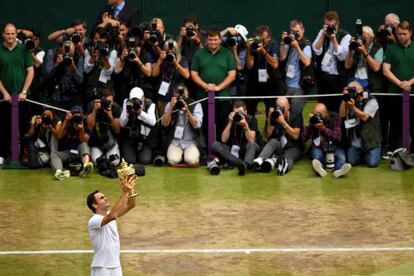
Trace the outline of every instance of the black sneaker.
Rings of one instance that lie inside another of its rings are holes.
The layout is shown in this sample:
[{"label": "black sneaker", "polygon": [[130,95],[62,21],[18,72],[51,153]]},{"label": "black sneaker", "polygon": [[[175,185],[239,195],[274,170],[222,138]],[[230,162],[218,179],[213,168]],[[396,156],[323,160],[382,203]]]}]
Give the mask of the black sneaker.
[{"label": "black sneaker", "polygon": [[277,175],[281,176],[287,173],[288,171],[288,164],[287,159],[283,156],[279,156],[277,160],[276,167],[276,171]]}]

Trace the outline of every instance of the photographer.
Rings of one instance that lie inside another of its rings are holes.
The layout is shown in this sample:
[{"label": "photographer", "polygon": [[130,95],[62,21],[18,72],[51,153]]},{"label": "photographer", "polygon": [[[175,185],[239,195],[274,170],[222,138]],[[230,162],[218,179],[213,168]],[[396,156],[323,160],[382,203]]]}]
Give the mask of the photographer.
[{"label": "photographer", "polygon": [[246,104],[242,101],[236,101],[233,105],[233,110],[229,115],[227,125],[221,134],[221,142],[216,141],[212,145],[212,149],[218,157],[224,161],[228,162],[232,165],[237,167],[239,175],[244,175],[247,168],[251,166],[255,157],[259,151],[259,146],[256,142],[259,136],[257,128],[257,119],[247,114],[247,109]]},{"label": "photographer", "polygon": [[302,141],[305,142],[310,138],[312,139],[312,143],[310,151],[310,156],[313,168],[319,176],[324,177],[327,175],[327,170],[333,172],[334,177],[338,178],[347,175],[350,171],[352,167],[349,163],[346,163],[346,157],[345,152],[341,145],[342,135],[342,118],[335,113],[328,111],[326,106],[322,103],[318,103],[314,109],[314,113],[309,115],[309,122],[305,127],[302,133]]},{"label": "photographer", "polygon": [[52,136],[56,138],[62,123],[57,117],[52,109],[47,108],[43,108],[43,111],[41,115],[34,115],[31,120],[30,125],[29,131],[23,140],[26,146],[26,149],[24,153],[25,157],[24,163],[30,168],[38,168],[44,166],[48,164],[50,160],[51,146],[51,142]]},{"label": "photographer", "polygon": [[179,35],[177,41],[178,46],[180,46],[182,55],[186,58],[191,66],[194,53],[199,49],[203,48],[206,43],[206,32],[202,31],[200,28],[199,22],[197,17],[193,15],[188,15],[184,20],[184,25],[180,29]]},{"label": "photographer", "polygon": [[89,102],[94,99],[98,99],[102,97],[102,91],[105,89],[113,89],[113,83],[112,76],[117,56],[116,50],[110,49],[108,42],[108,34],[105,29],[98,28],[94,31],[92,44],[85,52],[84,70],[85,74],[84,87],[84,97],[86,97],[86,102]]},{"label": "photographer", "polygon": [[130,91],[129,99],[125,99],[120,119],[120,123],[121,127],[127,127],[122,130],[122,154],[128,163],[136,163],[147,164],[151,163],[152,157],[152,151],[154,139],[151,139],[152,129],[156,123],[156,116],[155,114],[156,106],[151,100],[144,97],[144,93],[141,88],[135,87]]},{"label": "photographer", "polygon": [[[284,66],[286,91],[286,95],[304,95],[307,89],[311,88],[314,83],[310,83],[314,80],[313,70],[311,41],[304,37],[305,31],[303,24],[300,20],[292,20],[289,25],[289,32],[283,32],[280,49],[280,61]],[[291,111],[294,116],[298,115],[302,115],[303,108],[306,102],[306,98],[291,98]]]},{"label": "photographer", "polygon": [[91,148],[91,154],[92,160],[95,166],[97,165],[97,160],[103,155],[116,167],[120,162],[120,149],[116,138],[120,133],[121,129],[119,119],[122,109],[118,104],[114,102],[114,91],[106,88],[102,93],[102,98],[90,102],[87,109],[87,119],[88,127],[91,131],[91,136],[89,140],[89,145]]},{"label": "photographer", "polygon": [[125,22],[129,28],[134,28],[139,26],[140,19],[139,18],[139,11],[135,8],[128,4],[123,0],[108,0],[108,4],[102,8],[99,12],[93,28],[107,26],[109,22],[109,24],[114,27],[120,24],[118,22]]},{"label": "photographer", "polygon": [[[45,69],[46,84],[48,85],[49,95],[51,95],[51,99],[52,105],[69,110],[72,106],[81,104],[81,86],[83,82],[83,71],[84,67],[83,58],[79,57],[79,55],[75,55],[75,47],[72,41],[65,41],[60,49],[49,49],[47,53]],[[59,117],[63,118],[64,114],[58,113]]]},{"label": "photographer", "polygon": [[48,36],[48,40],[57,42],[61,46],[65,41],[70,40],[74,43],[76,51],[82,56],[84,56],[86,45],[90,44],[90,39],[86,36],[87,30],[87,26],[86,22],[80,19],[75,19],[68,28],[55,31]]},{"label": "photographer", "polygon": [[394,13],[390,13],[385,16],[384,20],[384,24],[380,25],[378,28],[377,38],[377,42],[383,47],[384,51],[392,44],[397,42],[397,37],[396,30],[398,26],[400,23],[400,19],[398,15]]},{"label": "photographer", "polygon": [[[51,146],[51,164],[52,170],[56,179],[61,180],[70,177],[69,171],[63,169],[64,163],[69,163],[69,167],[72,169],[72,173],[77,174],[78,172],[81,177],[87,177],[93,169],[93,164],[90,160],[90,149],[88,145],[89,137],[89,132],[84,117],[82,109],[80,106],[74,106],[71,111],[66,113],[65,119],[57,134],[56,138],[52,135]],[[81,160],[82,164],[78,164],[79,160]]]},{"label": "photographer", "polygon": [[246,95],[247,91],[246,82],[247,77],[245,72],[246,58],[247,48],[246,44],[248,31],[243,25],[238,24],[234,27],[229,27],[221,32],[222,42],[223,46],[229,49],[233,55],[235,60],[236,68],[236,82],[233,83],[231,87],[231,96],[237,96]]},{"label": "photographer", "polygon": [[[348,78],[345,70],[344,63],[345,58],[349,49],[349,42],[351,38],[350,34],[340,28],[339,14],[335,11],[327,11],[324,16],[324,23],[315,40],[312,45],[318,66],[317,71],[318,83],[317,81],[319,94],[331,94],[341,90],[346,85]],[[340,104],[340,99],[336,97],[324,97],[319,98],[319,102],[324,103],[329,111],[337,112]]]},{"label": "photographer", "polygon": [[168,128],[165,146],[168,146],[167,155],[168,163],[171,165],[176,165],[180,163],[184,160],[185,164],[192,166],[198,165],[200,160],[200,149],[205,148],[205,142],[202,135],[201,130],[203,115],[201,104],[199,103],[189,106],[187,106],[195,101],[190,99],[188,89],[183,84],[179,84],[175,90],[175,92],[171,100],[166,106],[164,116],[162,122],[163,127]]},{"label": "photographer", "polygon": [[[3,27],[2,32],[3,42],[0,48],[0,92],[3,96],[0,105],[0,165],[3,165],[4,161],[10,153],[12,128],[19,128],[22,137],[27,130],[28,117],[27,119],[27,103],[24,102],[28,94],[28,91],[34,76],[33,61],[29,52],[26,47],[17,42],[16,38],[17,34],[17,27],[12,23],[6,23]],[[12,95],[18,95],[19,107],[19,126],[11,125],[12,111]]]},{"label": "photographer", "polygon": [[357,165],[363,156],[368,167],[377,167],[381,159],[381,130],[379,112],[378,113],[379,107],[377,100],[365,90],[363,86],[357,81],[352,81],[343,91],[343,99],[340,106],[339,112],[339,116],[345,119],[345,128],[347,138],[350,144],[347,152],[348,159],[351,165]]},{"label": "photographer", "polygon": [[151,30],[150,30],[148,39],[145,40],[145,43],[150,47],[146,48],[150,51],[153,60],[156,60],[158,56],[159,56],[166,41],[174,39],[172,35],[166,33],[165,30],[165,26],[163,20],[160,18],[153,18],[150,23],[151,27]]},{"label": "photographer", "polygon": [[[248,74],[247,96],[266,96],[283,95],[285,91],[284,86],[280,78],[278,69],[279,63],[278,57],[279,49],[276,41],[271,38],[271,32],[269,27],[264,25],[256,27],[256,37],[247,40],[247,50],[246,59]],[[247,106],[248,114],[255,116],[257,109],[257,105],[260,99],[249,99],[247,102]],[[271,107],[274,105],[274,101],[271,99],[265,99],[264,101],[266,108],[266,115]]]},{"label": "photographer", "polygon": [[257,170],[268,172],[275,167],[277,175],[283,175],[292,169],[293,163],[300,159],[302,149],[302,145],[300,137],[301,131],[303,128],[302,114],[295,114],[290,111],[290,105],[288,99],[285,97],[279,97],[276,101],[276,107],[271,109],[270,107],[265,126],[265,134],[268,139],[268,142],[253,163],[253,167]]},{"label": "photographer", "polygon": [[170,101],[173,93],[176,89],[177,85],[190,77],[189,65],[185,57],[182,56],[177,43],[173,40],[168,40],[164,45],[157,61],[153,67],[152,75],[155,77],[160,77],[160,83],[158,86],[158,101],[157,103],[160,114],[164,114],[164,108],[167,101]]}]

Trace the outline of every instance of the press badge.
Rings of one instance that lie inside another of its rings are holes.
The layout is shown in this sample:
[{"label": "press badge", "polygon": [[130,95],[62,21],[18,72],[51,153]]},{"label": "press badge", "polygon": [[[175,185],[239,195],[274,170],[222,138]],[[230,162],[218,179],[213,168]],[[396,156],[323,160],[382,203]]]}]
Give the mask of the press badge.
[{"label": "press badge", "polygon": [[368,79],[367,71],[365,67],[363,68],[358,68],[356,74],[354,75],[358,76],[359,79]]},{"label": "press badge", "polygon": [[313,138],[313,144],[317,147],[319,147],[321,143],[321,140],[319,135],[318,138],[317,136],[314,140]]},{"label": "press badge", "polygon": [[266,69],[258,69],[258,81],[264,83],[262,82],[267,82],[267,81],[269,77],[269,76]]},{"label": "press badge", "polygon": [[102,69],[99,77],[99,82],[105,83],[106,84],[108,80],[108,78],[103,70]]},{"label": "press badge", "polygon": [[239,158],[239,154],[240,148],[238,145],[233,145],[231,149],[231,153],[234,157]]},{"label": "press badge", "polygon": [[78,154],[79,156],[79,151],[75,149],[71,149],[70,152],[71,153],[77,156]]},{"label": "press badge", "polygon": [[295,66],[291,64],[292,65],[288,65],[286,75],[287,77],[293,79],[295,76]]},{"label": "press badge", "polygon": [[182,138],[184,134],[184,127],[182,126],[176,126],[174,136],[174,138],[178,139],[182,139]]},{"label": "press badge", "polygon": [[330,53],[325,53],[324,57],[321,63],[322,65],[327,66],[331,63],[332,55],[328,54]]},{"label": "press badge", "polygon": [[162,82],[159,89],[158,94],[163,95],[161,96],[165,96],[168,92],[170,84],[170,83],[163,81]]},{"label": "press badge", "polygon": [[347,129],[355,127],[357,124],[357,120],[354,118],[352,119],[345,120],[345,128]]}]

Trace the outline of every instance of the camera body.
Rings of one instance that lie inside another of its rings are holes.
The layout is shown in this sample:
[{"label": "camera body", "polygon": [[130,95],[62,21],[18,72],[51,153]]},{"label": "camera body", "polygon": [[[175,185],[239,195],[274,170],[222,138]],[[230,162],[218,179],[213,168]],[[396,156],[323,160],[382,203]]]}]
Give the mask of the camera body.
[{"label": "camera body", "polygon": [[79,125],[83,123],[83,115],[80,113],[73,113],[72,116],[72,120],[71,120],[73,125]]},{"label": "camera body", "polygon": [[194,27],[192,26],[188,26],[190,27],[186,27],[186,36],[189,37],[194,37],[196,35],[196,31]]},{"label": "camera body", "polygon": [[335,146],[333,142],[331,141],[327,141],[329,142],[325,142],[322,144],[322,148],[326,155],[326,163],[325,167],[327,171],[334,171],[335,169]]},{"label": "camera body", "polygon": [[326,28],[326,33],[329,35],[335,34],[336,30],[336,29],[335,25],[328,25],[327,30]]},{"label": "camera body", "polygon": [[284,110],[284,108],[279,106],[276,106],[274,111],[270,114],[270,123],[272,126],[276,126],[277,124],[277,119],[280,117],[278,116],[283,116]]},{"label": "camera body", "polygon": [[75,32],[71,34],[70,39],[75,45],[79,43],[81,40],[81,36],[79,32]]},{"label": "camera body", "polygon": [[387,38],[385,37],[390,36],[394,34],[395,29],[394,25],[390,24],[386,24],[383,29],[382,29],[378,32],[378,36],[382,37],[383,38]]},{"label": "camera body", "polygon": [[70,47],[71,45],[69,41],[65,41],[64,44],[64,45],[63,62],[62,62],[64,66],[67,66],[71,64],[72,63],[72,59],[70,53]]},{"label": "camera body", "polygon": [[126,108],[128,113],[131,113],[133,111],[138,112],[142,107],[142,101],[140,99],[134,98],[135,99],[127,100],[126,103]]},{"label": "camera body", "polygon": [[169,41],[168,44],[168,49],[167,54],[165,59],[167,61],[165,62],[172,63],[175,57],[174,50],[174,43],[173,41]]},{"label": "camera body", "polygon": [[184,108],[185,104],[188,104],[188,102],[187,98],[183,97],[185,96],[182,96],[182,95],[177,98],[177,102],[176,102],[174,110],[179,110],[183,108]]},{"label": "camera body", "polygon": [[348,94],[343,94],[343,100],[346,102],[350,101],[352,99],[356,99],[357,94],[356,92],[356,88],[354,87],[349,87],[348,90]]},{"label": "camera body", "polygon": [[157,30],[157,21],[158,20],[154,19],[151,24],[151,28],[150,32],[149,43],[154,45],[155,44],[159,41],[161,37],[161,33]]},{"label": "camera body", "polygon": [[41,118],[42,118],[42,125],[46,127],[52,124],[52,119],[48,116],[44,114],[43,114]]},{"label": "camera body", "polygon": [[34,49],[35,47],[35,45],[33,39],[31,37],[27,37],[23,32],[19,32],[17,35],[17,39],[19,39],[20,40],[22,44],[24,44],[27,50],[30,51]]},{"label": "camera body", "polygon": [[263,45],[263,41],[261,37],[255,37],[253,40],[252,44],[251,42],[251,47],[253,50],[257,50],[259,47]]},{"label": "camera body", "polygon": [[208,162],[206,167],[209,171],[211,175],[216,175],[220,174],[220,170],[219,159],[217,158],[213,158],[215,159],[212,159]]},{"label": "camera body", "polygon": [[238,123],[244,119],[245,117],[245,115],[241,112],[236,112],[233,117],[233,122]]},{"label": "camera body", "polygon": [[242,43],[243,42],[243,38],[239,35],[235,35],[237,36],[229,36],[226,42],[229,47],[233,47]]},{"label": "camera body", "polygon": [[95,51],[99,51],[100,58],[101,57],[105,57],[109,56],[109,45],[105,43],[99,41],[94,44],[93,49]]},{"label": "camera body", "polygon": [[321,112],[317,112],[311,116],[309,120],[310,124],[315,125],[321,123],[323,123],[324,118],[323,114],[319,113]]},{"label": "camera body", "polygon": [[136,48],[137,44],[137,41],[135,37],[128,37],[127,40],[128,58],[131,60],[135,59],[137,56]]},{"label": "camera body", "polygon": [[289,31],[287,35],[283,40],[285,44],[290,45],[293,40],[293,39],[298,40],[299,36],[299,34],[298,33],[294,31]]},{"label": "camera body", "polygon": [[350,49],[356,51],[359,46],[363,45],[362,35],[363,31],[362,20],[357,18],[356,23],[357,36],[355,40],[356,41],[351,42],[349,46]]}]

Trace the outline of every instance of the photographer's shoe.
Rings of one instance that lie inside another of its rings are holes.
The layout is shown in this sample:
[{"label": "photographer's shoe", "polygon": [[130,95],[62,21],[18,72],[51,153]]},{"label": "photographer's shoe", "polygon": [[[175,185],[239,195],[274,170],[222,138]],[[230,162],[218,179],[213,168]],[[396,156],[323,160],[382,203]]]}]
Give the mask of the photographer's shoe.
[{"label": "photographer's shoe", "polygon": [[59,169],[55,172],[54,177],[57,179],[61,181],[62,181],[67,178],[64,171],[63,171]]},{"label": "photographer's shoe", "polygon": [[64,170],[63,173],[65,178],[70,178],[70,171],[68,170]]},{"label": "photographer's shoe", "polygon": [[323,168],[322,164],[319,160],[315,159],[313,159],[312,162],[312,166],[315,172],[322,177],[325,177],[327,174],[326,170]]},{"label": "photographer's shoe", "polygon": [[4,158],[0,156],[0,165],[1,167],[4,163],[5,159]]},{"label": "photographer's shoe", "polygon": [[246,167],[246,165],[243,161],[242,163],[237,165],[238,173],[238,175],[243,176],[245,175]]},{"label": "photographer's shoe", "polygon": [[333,173],[334,177],[338,178],[346,175],[350,172],[352,167],[351,164],[347,163],[345,163],[339,170],[335,170]]},{"label": "photographer's shoe", "polygon": [[261,171],[261,166],[263,162],[263,159],[259,157],[253,160],[253,164],[252,165],[255,171]]},{"label": "photographer's shoe", "polygon": [[276,169],[276,174],[280,176],[281,176],[287,173],[289,169],[288,167],[288,163],[286,157],[282,156],[280,156],[277,158]]},{"label": "photographer's shoe", "polygon": [[85,164],[82,170],[79,174],[81,177],[85,177],[89,175],[93,169],[93,163],[91,162],[89,162]]}]

